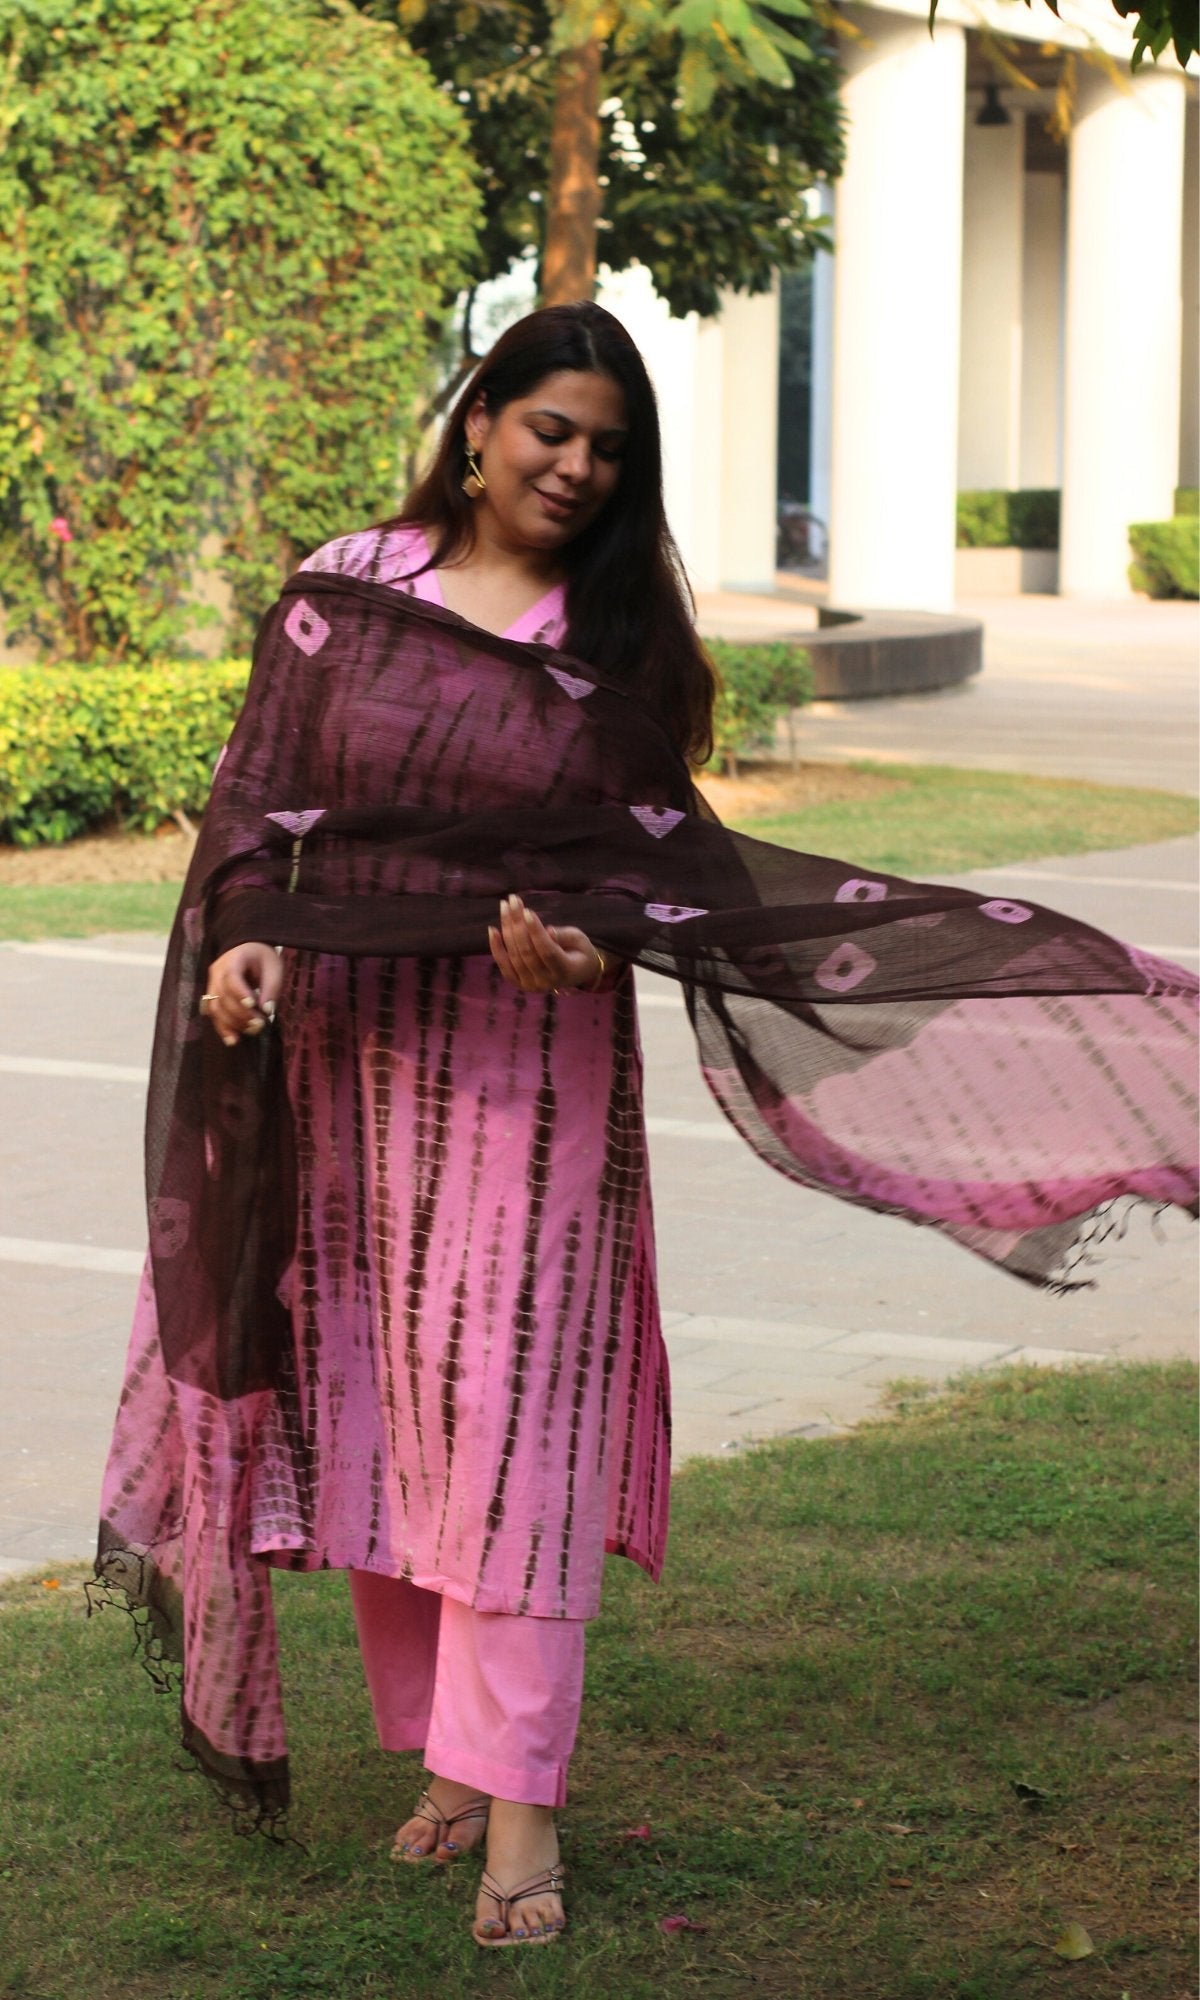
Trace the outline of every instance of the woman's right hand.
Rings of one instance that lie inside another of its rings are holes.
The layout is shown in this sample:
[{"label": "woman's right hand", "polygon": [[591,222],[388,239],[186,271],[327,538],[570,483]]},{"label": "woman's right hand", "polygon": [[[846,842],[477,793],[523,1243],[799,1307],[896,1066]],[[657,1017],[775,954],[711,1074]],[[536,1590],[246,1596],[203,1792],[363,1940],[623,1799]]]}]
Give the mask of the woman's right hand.
[{"label": "woman's right hand", "polygon": [[232,948],[210,964],[203,1012],[227,1047],[235,1045],[242,1034],[259,1034],[274,1011],[282,984],[282,967],[276,948],[261,942],[245,942]]}]

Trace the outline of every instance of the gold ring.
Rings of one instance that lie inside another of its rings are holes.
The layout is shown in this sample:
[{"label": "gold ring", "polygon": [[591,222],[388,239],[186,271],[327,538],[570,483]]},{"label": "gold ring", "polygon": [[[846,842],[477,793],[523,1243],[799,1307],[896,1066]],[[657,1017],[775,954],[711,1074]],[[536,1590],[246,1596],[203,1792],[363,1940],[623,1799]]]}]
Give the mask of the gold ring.
[{"label": "gold ring", "polygon": [[210,993],[206,993],[200,998],[198,1010],[203,1017],[208,1015],[217,997],[216,995]]}]

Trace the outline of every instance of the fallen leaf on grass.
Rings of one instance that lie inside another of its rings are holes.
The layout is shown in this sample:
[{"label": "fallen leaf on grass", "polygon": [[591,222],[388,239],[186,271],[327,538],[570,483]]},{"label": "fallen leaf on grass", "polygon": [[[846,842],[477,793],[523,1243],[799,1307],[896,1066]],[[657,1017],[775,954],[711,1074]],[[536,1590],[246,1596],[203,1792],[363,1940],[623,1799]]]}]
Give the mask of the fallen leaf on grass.
[{"label": "fallen leaf on grass", "polygon": [[1095,1947],[1086,1929],[1080,1923],[1072,1922],[1067,1925],[1052,1947],[1053,1951],[1062,1958],[1073,1961],[1082,1959],[1094,1953]]},{"label": "fallen leaf on grass", "polygon": [[619,1829],[617,1837],[624,1840],[634,1840],[649,1841],[651,1837],[651,1828],[649,1823],[644,1822],[637,1826]]},{"label": "fallen leaf on grass", "polygon": [[909,1888],[913,1886],[913,1881],[909,1878],[893,1877],[887,1877],[888,1885],[895,1888]]},{"label": "fallen leaf on grass", "polygon": [[900,1836],[906,1836],[912,1834],[914,1830],[911,1826],[900,1823],[883,1823],[882,1830]]},{"label": "fallen leaf on grass", "polygon": [[60,1588],[60,1580],[56,1578],[51,1578],[47,1579],[43,1579],[43,1588],[55,1590]]},{"label": "fallen leaf on grass", "polygon": [[683,1931],[705,1934],[708,1926],[693,1921],[685,1915],[673,1915],[663,1918],[660,1922],[660,1929],[667,1934]]}]

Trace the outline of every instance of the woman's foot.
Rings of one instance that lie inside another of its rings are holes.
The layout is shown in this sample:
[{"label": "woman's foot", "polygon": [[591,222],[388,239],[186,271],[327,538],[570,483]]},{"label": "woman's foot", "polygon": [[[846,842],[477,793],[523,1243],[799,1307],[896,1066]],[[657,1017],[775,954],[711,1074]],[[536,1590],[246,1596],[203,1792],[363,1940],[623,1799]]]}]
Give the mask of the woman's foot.
[{"label": "woman's foot", "polygon": [[[551,1941],[564,1927],[566,1921],[561,1897],[553,1883],[561,1879],[557,1833],[552,1808],[497,1799],[493,1800],[488,1826],[487,1867],[477,1902],[473,1932],[478,1944],[492,1947],[518,1943]],[[514,1898],[513,1890],[524,1892]]]},{"label": "woman's foot", "polygon": [[397,1831],[392,1852],[393,1860],[416,1862],[431,1856],[439,1862],[451,1861],[478,1845],[486,1827],[490,1801],[473,1787],[436,1775],[420,1797],[416,1811]]}]

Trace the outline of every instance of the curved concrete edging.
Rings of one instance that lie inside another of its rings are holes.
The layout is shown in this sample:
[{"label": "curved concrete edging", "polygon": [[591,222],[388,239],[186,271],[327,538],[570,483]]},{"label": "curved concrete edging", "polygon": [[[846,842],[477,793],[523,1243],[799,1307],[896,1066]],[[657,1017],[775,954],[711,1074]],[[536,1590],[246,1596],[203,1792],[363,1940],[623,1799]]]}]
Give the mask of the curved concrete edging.
[{"label": "curved concrete edging", "polygon": [[809,653],[814,677],[814,693],[817,700],[857,700],[936,690],[960,684],[981,671],[983,660],[983,626],[980,621],[956,615],[905,611],[873,610],[860,613],[821,605],[818,610],[820,629],[800,640]]}]

